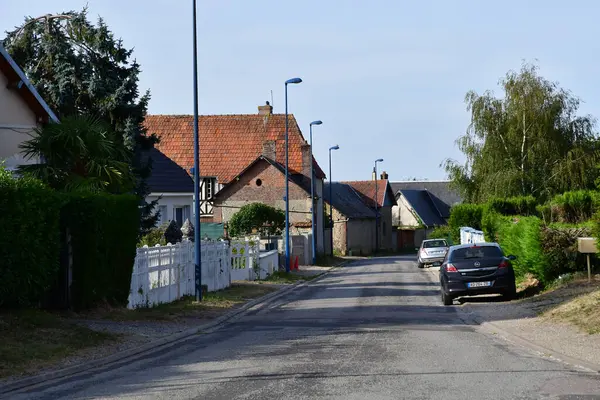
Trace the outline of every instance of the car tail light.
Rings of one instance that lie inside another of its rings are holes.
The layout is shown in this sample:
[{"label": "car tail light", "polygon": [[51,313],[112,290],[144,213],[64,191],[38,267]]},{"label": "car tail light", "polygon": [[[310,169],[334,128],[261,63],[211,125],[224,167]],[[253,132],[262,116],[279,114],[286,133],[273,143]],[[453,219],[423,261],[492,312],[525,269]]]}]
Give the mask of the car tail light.
[{"label": "car tail light", "polygon": [[446,270],[448,272],[458,272],[458,271],[454,265],[450,263],[448,265],[447,263]]},{"label": "car tail light", "polygon": [[507,260],[503,260],[499,265],[499,268],[508,268],[510,265],[508,261]]}]

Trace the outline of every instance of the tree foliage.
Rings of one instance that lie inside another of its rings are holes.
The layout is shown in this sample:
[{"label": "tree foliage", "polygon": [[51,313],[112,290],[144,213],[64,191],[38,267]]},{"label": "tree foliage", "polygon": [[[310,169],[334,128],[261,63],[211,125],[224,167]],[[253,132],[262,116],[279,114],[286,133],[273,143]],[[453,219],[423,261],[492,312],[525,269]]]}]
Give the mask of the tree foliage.
[{"label": "tree foliage", "polygon": [[524,64],[519,72],[511,71],[500,82],[505,98],[496,98],[493,92],[487,90],[482,96],[471,90],[466,96],[467,109],[471,112],[471,122],[466,134],[457,140],[457,144],[466,157],[466,163],[462,165],[453,160],[446,160],[444,166],[455,186],[467,202],[482,202],[494,197],[534,196],[538,199],[547,199],[555,194],[570,190],[593,188],[597,172],[596,167],[599,157],[597,136],[594,131],[595,121],[591,116],[577,116],[580,101],[566,90],[540,76],[536,65]]},{"label": "tree foliage", "polygon": [[234,237],[250,234],[254,232],[271,235],[280,234],[285,226],[285,215],[283,211],[262,203],[252,203],[241,207],[232,217],[228,225],[228,235]]},{"label": "tree foliage", "polygon": [[144,151],[151,149],[158,139],[153,135],[147,135],[143,125],[150,96],[147,90],[141,97],[137,86],[140,66],[132,57],[133,50],[125,48],[121,39],[116,39],[101,17],[95,25],[87,19],[87,8],[80,12],[73,11],[36,18],[27,17],[22,25],[11,32],[7,32],[4,45],[16,62],[25,72],[41,95],[60,118],[83,114],[92,115],[109,124],[117,135],[117,145],[131,150],[130,166],[136,178],[135,194],[140,198],[142,211],[141,234],[146,232],[156,224],[156,216],[152,215],[155,203],[145,203],[145,197],[150,193],[145,181],[151,171],[151,161],[142,157]]},{"label": "tree foliage", "polygon": [[133,182],[128,162],[130,158],[130,153],[126,148],[117,145],[118,141],[115,133],[109,125],[98,119],[84,115],[75,115],[63,119],[60,124],[50,124],[36,130],[33,137],[20,145],[23,153],[27,158],[41,159],[44,163],[23,165],[18,168],[21,173],[27,173],[49,184],[52,188],[64,191],[73,191],[108,192],[117,193],[132,190]]}]

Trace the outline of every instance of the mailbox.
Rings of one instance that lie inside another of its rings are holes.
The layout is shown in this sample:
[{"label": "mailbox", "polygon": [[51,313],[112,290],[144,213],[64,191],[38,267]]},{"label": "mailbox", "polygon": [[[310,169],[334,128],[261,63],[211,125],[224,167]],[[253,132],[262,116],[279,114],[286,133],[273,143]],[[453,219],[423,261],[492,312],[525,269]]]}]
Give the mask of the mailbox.
[{"label": "mailbox", "polygon": [[583,238],[578,238],[578,250],[580,253],[587,254],[593,254],[598,253],[597,246],[597,242],[596,238],[589,237],[585,237]]}]

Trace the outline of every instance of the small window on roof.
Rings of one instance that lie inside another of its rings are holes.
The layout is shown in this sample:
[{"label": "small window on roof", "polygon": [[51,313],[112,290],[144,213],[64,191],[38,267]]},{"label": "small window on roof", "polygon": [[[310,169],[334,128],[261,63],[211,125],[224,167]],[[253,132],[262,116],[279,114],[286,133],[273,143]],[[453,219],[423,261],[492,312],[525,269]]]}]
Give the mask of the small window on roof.
[{"label": "small window on roof", "polygon": [[262,180],[260,179],[256,179],[255,183],[257,187],[260,187],[262,184]]}]

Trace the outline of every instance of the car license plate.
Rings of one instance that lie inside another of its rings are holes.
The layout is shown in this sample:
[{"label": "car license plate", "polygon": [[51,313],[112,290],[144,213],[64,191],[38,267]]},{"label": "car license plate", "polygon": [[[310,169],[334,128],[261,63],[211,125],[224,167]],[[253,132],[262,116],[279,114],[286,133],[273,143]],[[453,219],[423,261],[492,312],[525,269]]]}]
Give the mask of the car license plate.
[{"label": "car license plate", "polygon": [[466,285],[470,288],[487,287],[491,286],[491,282],[487,281],[485,282],[471,282]]}]

